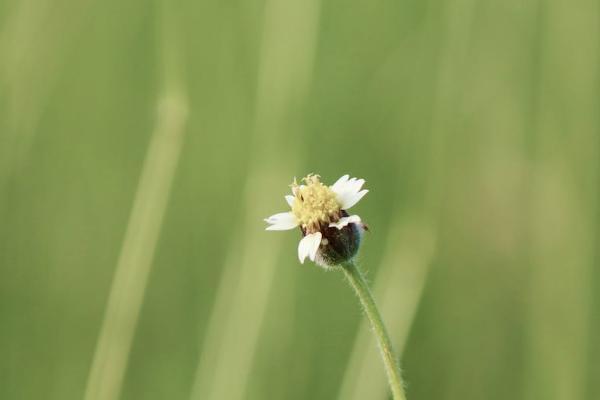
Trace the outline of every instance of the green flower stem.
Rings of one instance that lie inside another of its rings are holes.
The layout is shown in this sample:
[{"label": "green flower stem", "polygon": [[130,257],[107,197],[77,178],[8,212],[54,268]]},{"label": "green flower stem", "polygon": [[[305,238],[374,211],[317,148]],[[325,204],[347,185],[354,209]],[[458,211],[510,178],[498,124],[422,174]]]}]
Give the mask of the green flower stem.
[{"label": "green flower stem", "polygon": [[363,275],[354,262],[350,261],[340,265],[342,268],[350,284],[358,297],[377,339],[380,351],[386,371],[394,400],[406,400],[404,389],[399,366],[394,354],[390,339],[373,297]]}]

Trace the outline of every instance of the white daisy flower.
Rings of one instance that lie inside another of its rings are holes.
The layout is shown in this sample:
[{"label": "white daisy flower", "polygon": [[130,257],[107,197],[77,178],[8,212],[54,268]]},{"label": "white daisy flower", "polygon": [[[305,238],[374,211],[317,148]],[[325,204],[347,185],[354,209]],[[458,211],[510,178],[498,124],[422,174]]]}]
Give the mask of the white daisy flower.
[{"label": "white daisy flower", "polygon": [[292,186],[292,194],[284,197],[292,211],[275,214],[264,220],[270,225],[265,230],[287,230],[300,227],[303,235],[298,247],[298,257],[302,264],[307,257],[325,267],[337,265],[354,257],[358,249],[362,233],[365,228],[358,215],[349,215],[347,210],[359,202],[363,196],[367,194],[369,190],[361,190],[366,180],[354,178],[344,175],[331,186],[326,186],[320,181],[319,176],[310,174],[302,180],[305,184],[297,185],[295,178]]}]

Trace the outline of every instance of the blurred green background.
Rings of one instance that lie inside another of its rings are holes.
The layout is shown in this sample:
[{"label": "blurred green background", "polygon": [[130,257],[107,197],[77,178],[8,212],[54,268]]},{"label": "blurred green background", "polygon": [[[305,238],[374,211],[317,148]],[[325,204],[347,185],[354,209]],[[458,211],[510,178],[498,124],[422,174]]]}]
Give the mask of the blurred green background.
[{"label": "blurred green background", "polygon": [[598,264],[600,169],[600,3],[591,0],[486,2],[471,0],[421,1],[181,1],[5,0],[0,3],[0,399],[184,399],[197,400],[280,399],[387,399],[386,381],[376,350],[354,296],[341,275],[296,261],[299,232],[265,232],[263,218],[287,208],[283,198],[293,177],[315,172],[331,184],[345,172],[366,179],[370,193],[354,210],[371,226],[358,259],[373,286],[401,358],[409,399],[596,399],[600,390],[600,274]]}]

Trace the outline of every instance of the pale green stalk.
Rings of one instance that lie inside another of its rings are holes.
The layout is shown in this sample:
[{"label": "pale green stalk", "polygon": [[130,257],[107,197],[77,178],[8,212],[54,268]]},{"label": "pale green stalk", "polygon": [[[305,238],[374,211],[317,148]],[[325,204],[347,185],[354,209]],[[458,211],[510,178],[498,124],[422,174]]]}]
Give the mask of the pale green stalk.
[{"label": "pale green stalk", "polygon": [[582,399],[591,394],[587,379],[590,362],[590,344],[596,339],[591,336],[591,317],[594,313],[591,283],[593,279],[597,256],[596,227],[593,222],[598,214],[598,159],[596,150],[598,146],[597,127],[598,91],[590,89],[590,82],[597,82],[600,56],[595,38],[600,32],[599,5],[591,2],[585,12],[558,2],[542,2],[531,9],[531,19],[537,21],[536,54],[540,61],[538,66],[533,72],[537,80],[533,94],[535,100],[531,123],[536,147],[525,184],[529,187],[528,232],[528,262],[530,266],[528,350],[525,360],[524,398],[542,398],[546,400]]},{"label": "pale green stalk", "polygon": [[[313,60],[316,50],[320,4],[319,0],[287,3],[270,0],[264,4],[264,31],[260,50],[254,138],[250,151],[252,159],[242,198],[244,216],[231,243],[231,250],[218,287],[215,301],[203,340],[190,396],[191,400],[239,400],[247,398],[246,388],[270,298],[276,271],[279,246],[274,241],[279,239],[256,234],[257,226],[276,204],[270,204],[268,193],[273,182],[282,182],[293,171],[301,153],[299,145],[290,146],[290,138],[298,127],[285,121],[299,113],[299,105],[304,104],[312,77]],[[265,144],[269,145],[269,152],[265,154]],[[256,260],[260,260],[260,268],[256,268]],[[278,167],[285,164],[287,171]]]},{"label": "pale green stalk", "polygon": [[178,21],[165,17],[162,35],[163,45],[161,56],[165,75],[163,94],[158,97],[157,121],[144,162],[126,232],[111,287],[106,308],[86,386],[84,400],[115,400],[119,398],[125,375],[135,332],[165,212],[168,204],[170,192],[184,138],[188,104],[180,71],[179,49],[176,45],[179,41],[176,32]]},{"label": "pale green stalk", "polygon": [[83,21],[90,15],[91,0],[82,0],[69,5],[70,17],[65,19],[63,14],[52,13],[57,3],[49,0],[15,2],[14,7],[9,7],[8,16],[0,25],[0,92],[6,99],[6,112],[0,125],[0,187],[6,183],[8,178],[20,170],[26,164],[39,127],[39,121],[47,107],[47,103],[60,76],[60,69],[67,59],[66,55],[84,25]]},{"label": "pale green stalk", "polygon": [[361,272],[352,260],[340,265],[350,284],[354,290],[369,321],[377,340],[381,355],[386,371],[394,400],[406,400],[400,369],[398,362],[395,357],[390,339],[383,321],[370,290]]}]

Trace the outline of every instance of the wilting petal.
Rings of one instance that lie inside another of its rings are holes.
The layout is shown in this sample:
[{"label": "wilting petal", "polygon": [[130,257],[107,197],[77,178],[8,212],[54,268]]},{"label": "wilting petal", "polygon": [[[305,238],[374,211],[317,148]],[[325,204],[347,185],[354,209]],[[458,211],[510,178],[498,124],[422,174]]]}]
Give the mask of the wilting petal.
[{"label": "wilting petal", "polygon": [[361,221],[360,217],[357,215],[351,215],[353,216],[344,217],[340,218],[337,222],[329,224],[329,227],[335,227],[339,230],[351,223],[357,223]]},{"label": "wilting petal", "polygon": [[298,226],[295,216],[290,212],[286,212],[282,213],[279,213],[271,216],[264,220],[271,225],[265,229],[267,230],[287,230],[292,229]]},{"label": "wilting petal", "polygon": [[315,232],[317,233],[310,234],[303,237],[299,244],[298,249],[298,256],[301,263],[304,263],[305,258],[308,257],[313,261],[315,260],[316,254],[320,244],[322,236],[321,232]]}]

